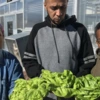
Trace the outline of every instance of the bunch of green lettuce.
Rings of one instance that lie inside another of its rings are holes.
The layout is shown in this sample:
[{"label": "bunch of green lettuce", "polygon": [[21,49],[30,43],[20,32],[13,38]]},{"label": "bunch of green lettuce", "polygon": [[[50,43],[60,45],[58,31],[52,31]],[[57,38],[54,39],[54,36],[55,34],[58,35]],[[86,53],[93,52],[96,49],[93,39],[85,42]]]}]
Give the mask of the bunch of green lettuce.
[{"label": "bunch of green lettuce", "polygon": [[77,78],[74,84],[74,89],[76,89],[75,93],[76,97],[77,100],[96,100],[99,96],[100,98],[100,77],[94,77],[90,74],[88,74],[88,75]]},{"label": "bunch of green lettuce", "polygon": [[46,80],[47,84],[48,83],[50,87],[50,89],[52,92],[53,93],[57,96],[60,97],[69,98],[75,95],[74,92],[75,90],[73,88],[75,81],[76,78],[71,71],[67,70],[64,70],[62,73],[58,72],[51,72],[47,70],[42,70],[42,72],[41,77]]},{"label": "bunch of green lettuce", "polygon": [[62,72],[53,72],[46,70],[42,70],[42,72],[41,77],[45,80],[46,80],[47,83],[55,87],[59,87],[63,85],[67,88],[72,88],[75,81],[75,77],[76,78],[71,71],[67,70],[65,70]]},{"label": "bunch of green lettuce", "polygon": [[11,95],[9,97],[10,100],[43,100],[44,97],[48,94],[49,88],[48,84],[47,84],[44,82],[46,81],[41,78],[36,77],[36,78],[31,79],[29,80],[19,79],[15,82],[15,86],[13,91]]},{"label": "bunch of green lettuce", "polygon": [[9,98],[11,99],[9,100],[43,100],[43,98],[47,96],[49,92],[51,92],[55,94],[59,99],[60,100],[61,97],[66,98],[70,98],[74,96],[76,99],[77,100],[96,100],[99,96],[100,98],[100,91],[99,93],[100,87],[100,77],[93,77],[93,76],[89,74],[85,76],[79,77],[74,76],[72,72],[68,70],[64,70],[63,72],[52,72],[48,70],[42,70],[40,77],[37,77],[29,80],[19,79],[15,82],[15,86],[13,91]]}]

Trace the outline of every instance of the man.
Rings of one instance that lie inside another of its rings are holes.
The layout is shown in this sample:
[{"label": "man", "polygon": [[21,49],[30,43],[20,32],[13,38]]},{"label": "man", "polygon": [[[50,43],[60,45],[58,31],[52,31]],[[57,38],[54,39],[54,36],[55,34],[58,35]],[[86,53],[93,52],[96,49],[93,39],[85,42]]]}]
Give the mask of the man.
[{"label": "man", "polygon": [[22,69],[19,62],[18,61],[15,57],[16,56],[14,56],[8,52],[3,50],[2,49],[3,45],[1,44],[3,44],[4,36],[4,31],[2,26],[0,24],[0,100],[8,100],[10,94],[11,94],[14,87],[14,83],[16,79],[17,80],[19,78],[23,78],[22,71]]},{"label": "man", "polygon": [[[26,51],[24,52],[23,63],[28,75],[32,78],[32,77],[39,76],[41,73],[41,69],[47,69],[53,72],[61,72],[65,69],[71,70],[72,71],[74,75],[79,76],[88,74],[93,66],[95,61],[93,50],[90,40],[89,35],[85,27],[81,24],[77,22],[76,21],[75,16],[68,17],[70,16],[66,15],[66,9],[68,4],[68,0],[45,0],[44,5],[48,14],[45,21],[41,23],[39,23],[35,25],[34,26],[29,37],[28,43],[26,47]],[[51,94],[48,96],[53,99],[56,100],[56,97],[55,97]],[[60,99],[63,100],[65,99]]]}]

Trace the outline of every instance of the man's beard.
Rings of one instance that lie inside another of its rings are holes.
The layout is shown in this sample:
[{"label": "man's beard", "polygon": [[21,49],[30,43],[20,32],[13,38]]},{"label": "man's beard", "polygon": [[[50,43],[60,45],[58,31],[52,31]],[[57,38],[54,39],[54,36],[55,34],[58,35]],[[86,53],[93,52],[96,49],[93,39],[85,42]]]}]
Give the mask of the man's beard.
[{"label": "man's beard", "polygon": [[47,15],[49,16],[50,20],[50,22],[54,25],[58,25],[65,19],[62,20],[58,23],[57,23],[53,20],[51,19],[49,14],[47,10]]}]

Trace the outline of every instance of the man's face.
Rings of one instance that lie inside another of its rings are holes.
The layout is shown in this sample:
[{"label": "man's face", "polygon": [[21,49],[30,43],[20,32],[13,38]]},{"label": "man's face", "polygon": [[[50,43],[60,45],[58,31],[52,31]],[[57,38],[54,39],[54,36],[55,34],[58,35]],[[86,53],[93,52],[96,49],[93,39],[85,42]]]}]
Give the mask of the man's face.
[{"label": "man's face", "polygon": [[46,0],[44,4],[45,8],[46,8],[47,12],[49,15],[54,25],[55,24],[59,24],[64,18],[66,13],[67,3],[68,5],[68,0]]},{"label": "man's face", "polygon": [[96,38],[97,40],[96,41],[99,49],[100,47],[100,29],[98,30],[97,30],[96,34]]}]

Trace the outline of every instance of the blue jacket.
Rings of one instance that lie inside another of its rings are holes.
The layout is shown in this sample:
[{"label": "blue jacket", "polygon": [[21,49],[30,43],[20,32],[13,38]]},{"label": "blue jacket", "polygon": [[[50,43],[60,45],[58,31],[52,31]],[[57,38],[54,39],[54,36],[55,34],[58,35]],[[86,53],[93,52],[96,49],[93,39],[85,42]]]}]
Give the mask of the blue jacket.
[{"label": "blue jacket", "polygon": [[22,78],[23,77],[22,70],[22,69],[19,62],[16,58],[15,56],[14,56],[10,53],[6,51],[2,50],[0,50],[0,100],[8,100],[8,96],[10,95],[14,87],[14,81],[18,79],[18,78]]}]

